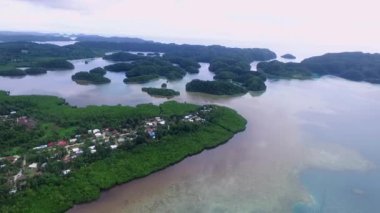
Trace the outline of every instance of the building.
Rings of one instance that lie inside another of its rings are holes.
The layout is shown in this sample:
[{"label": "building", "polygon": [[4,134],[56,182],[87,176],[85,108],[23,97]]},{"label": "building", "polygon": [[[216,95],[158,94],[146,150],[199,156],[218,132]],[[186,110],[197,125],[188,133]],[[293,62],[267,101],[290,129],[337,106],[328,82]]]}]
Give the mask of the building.
[{"label": "building", "polygon": [[28,167],[32,169],[37,169],[38,166],[37,163],[33,163],[28,166]]},{"label": "building", "polygon": [[72,171],[69,169],[65,170],[62,171],[63,175],[66,175],[70,173]]},{"label": "building", "polygon": [[62,141],[57,142],[57,145],[63,147],[67,146],[68,145],[67,141],[66,141],[60,140]]}]

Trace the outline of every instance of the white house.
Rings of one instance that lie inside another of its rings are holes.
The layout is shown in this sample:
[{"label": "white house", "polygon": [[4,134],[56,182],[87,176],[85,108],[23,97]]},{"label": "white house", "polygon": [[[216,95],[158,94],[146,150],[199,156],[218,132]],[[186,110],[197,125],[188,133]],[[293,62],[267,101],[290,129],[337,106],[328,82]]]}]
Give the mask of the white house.
[{"label": "white house", "polygon": [[125,142],[125,138],[120,138],[116,141],[120,143],[121,143]]},{"label": "white house", "polygon": [[92,130],[92,132],[93,134],[100,133],[100,130],[99,129],[96,129]]},{"label": "white house", "polygon": [[73,138],[69,140],[69,143],[76,143],[77,142],[77,138]]},{"label": "white house", "polygon": [[115,149],[119,146],[115,145],[111,145],[110,147],[111,149]]},{"label": "white house", "polygon": [[69,169],[65,170],[62,171],[63,175],[66,175],[70,173],[72,171]]},{"label": "white house", "polygon": [[33,163],[28,166],[28,167],[32,169],[37,169],[38,166],[37,163]]}]

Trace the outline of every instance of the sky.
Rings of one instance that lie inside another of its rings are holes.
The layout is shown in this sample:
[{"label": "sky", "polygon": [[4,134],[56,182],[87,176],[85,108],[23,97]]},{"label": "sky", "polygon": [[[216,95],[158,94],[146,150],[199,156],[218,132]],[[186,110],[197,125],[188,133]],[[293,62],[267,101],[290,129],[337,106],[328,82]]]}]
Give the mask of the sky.
[{"label": "sky", "polygon": [[378,10],[380,2],[375,0],[243,0],[99,0],[0,0],[0,30],[99,34],[138,37],[159,41],[180,43],[223,44],[230,46],[258,47],[270,47],[292,51],[302,49],[326,51],[331,50],[360,50],[370,52],[380,52],[380,14]]}]

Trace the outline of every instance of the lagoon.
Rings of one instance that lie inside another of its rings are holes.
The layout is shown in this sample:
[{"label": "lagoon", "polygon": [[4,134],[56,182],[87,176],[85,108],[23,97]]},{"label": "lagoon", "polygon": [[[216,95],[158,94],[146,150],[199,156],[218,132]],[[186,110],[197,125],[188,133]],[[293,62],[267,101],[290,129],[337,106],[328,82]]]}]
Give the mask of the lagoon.
[{"label": "lagoon", "polygon": [[[200,74],[187,74],[183,80],[168,82],[168,88],[180,91],[181,95],[172,99],[177,101],[204,104],[218,104],[234,108],[248,120],[247,129],[233,138],[227,143],[214,149],[202,152],[175,165],[146,177],[113,188],[103,193],[97,201],[76,206],[68,212],[298,212],[376,212],[380,207],[380,188],[378,182],[380,175],[378,168],[380,158],[377,152],[380,148],[380,86],[372,84],[349,81],[329,76],[312,80],[284,80],[267,82],[267,91],[261,94],[253,93],[233,97],[208,95],[185,92],[185,84],[193,79],[212,80],[213,74],[208,71],[208,64],[201,64]],[[111,83],[103,85],[79,85],[71,80],[71,75],[78,71],[84,71],[112,63],[99,58],[82,60],[74,60],[75,70],[69,71],[56,71],[37,76],[26,76],[22,78],[0,78],[0,89],[10,91],[12,95],[27,94],[45,94],[63,97],[71,104],[78,106],[94,105],[134,105],[150,102],[156,104],[163,102],[168,99],[152,97],[141,91],[141,87],[158,87],[167,80],[161,79],[140,85],[136,84],[127,85],[123,83],[124,74],[107,72],[106,77],[111,78]]]}]

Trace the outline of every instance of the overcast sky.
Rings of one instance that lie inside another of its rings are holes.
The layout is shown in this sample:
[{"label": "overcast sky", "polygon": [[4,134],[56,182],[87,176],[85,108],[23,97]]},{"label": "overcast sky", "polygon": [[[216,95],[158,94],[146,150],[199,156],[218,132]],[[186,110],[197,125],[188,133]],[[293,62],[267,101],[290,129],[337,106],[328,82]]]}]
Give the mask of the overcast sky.
[{"label": "overcast sky", "polygon": [[237,46],[246,45],[273,46],[277,45],[287,48],[296,46],[301,47],[317,48],[323,46],[338,47],[349,50],[380,51],[380,4],[378,0],[234,0],[73,0],[0,0],[0,30],[34,31],[76,33],[89,33],[107,35],[118,35],[135,36],[167,41],[171,39],[178,41],[223,43]]}]

